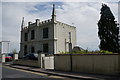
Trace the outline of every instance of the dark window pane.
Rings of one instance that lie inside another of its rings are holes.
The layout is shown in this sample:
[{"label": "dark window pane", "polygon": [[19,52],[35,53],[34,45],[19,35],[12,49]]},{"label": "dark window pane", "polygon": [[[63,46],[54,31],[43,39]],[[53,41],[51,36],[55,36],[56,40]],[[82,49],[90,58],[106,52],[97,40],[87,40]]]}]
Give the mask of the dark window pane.
[{"label": "dark window pane", "polygon": [[31,40],[35,39],[35,31],[33,30],[31,30]]},{"label": "dark window pane", "polygon": [[71,44],[71,32],[69,32],[69,38]]},{"label": "dark window pane", "polygon": [[43,38],[48,38],[48,28],[44,28],[43,31]]},{"label": "dark window pane", "polygon": [[69,32],[69,39],[71,39],[71,32]]},{"label": "dark window pane", "polygon": [[49,44],[43,44],[43,51],[44,53],[48,53],[49,48],[48,45]]},{"label": "dark window pane", "polygon": [[24,48],[24,55],[28,54],[27,53],[27,45],[25,45]]},{"label": "dark window pane", "polygon": [[24,36],[24,41],[28,41],[28,33],[25,33]]},{"label": "dark window pane", "polygon": [[34,47],[31,47],[31,53],[35,53],[35,51]]}]

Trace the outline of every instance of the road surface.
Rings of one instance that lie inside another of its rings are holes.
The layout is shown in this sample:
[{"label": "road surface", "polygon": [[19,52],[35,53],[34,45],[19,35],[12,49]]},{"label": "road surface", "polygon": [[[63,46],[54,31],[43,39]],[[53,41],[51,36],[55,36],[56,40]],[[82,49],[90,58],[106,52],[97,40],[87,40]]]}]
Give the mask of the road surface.
[{"label": "road surface", "polygon": [[49,77],[50,76],[46,76],[46,74],[39,73],[35,72],[33,72],[25,70],[18,69],[9,67],[10,66],[2,66],[2,80],[63,80],[59,78],[60,79]]}]

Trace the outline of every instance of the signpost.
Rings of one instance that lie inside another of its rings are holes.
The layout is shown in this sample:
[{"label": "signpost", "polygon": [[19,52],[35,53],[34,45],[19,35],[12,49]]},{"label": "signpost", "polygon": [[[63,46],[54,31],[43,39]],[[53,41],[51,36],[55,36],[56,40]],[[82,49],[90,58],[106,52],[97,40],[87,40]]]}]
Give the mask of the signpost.
[{"label": "signpost", "polygon": [[5,62],[5,54],[8,54],[9,52],[9,42],[11,41],[1,41],[0,44],[0,63]]},{"label": "signpost", "polygon": [[9,53],[9,45],[10,41],[1,41],[0,44],[0,54],[5,54]]}]

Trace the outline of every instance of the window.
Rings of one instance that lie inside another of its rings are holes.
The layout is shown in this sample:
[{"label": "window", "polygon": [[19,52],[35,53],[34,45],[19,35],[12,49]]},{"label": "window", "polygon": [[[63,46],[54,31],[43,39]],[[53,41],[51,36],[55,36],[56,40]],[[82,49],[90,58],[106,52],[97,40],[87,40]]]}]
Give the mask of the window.
[{"label": "window", "polygon": [[43,31],[43,38],[48,38],[48,28],[44,28]]},{"label": "window", "polygon": [[35,53],[35,51],[34,47],[31,47],[31,53]]},{"label": "window", "polygon": [[35,39],[35,30],[31,30],[31,40]]},{"label": "window", "polygon": [[48,53],[49,48],[47,43],[45,44],[43,44],[43,51],[44,53]]},{"label": "window", "polygon": [[24,41],[28,41],[28,33],[25,33],[24,36]]},{"label": "window", "polygon": [[69,32],[69,40],[71,37],[71,32]]},{"label": "window", "polygon": [[27,53],[27,45],[25,45],[24,48],[24,55],[28,54]]},{"label": "window", "polygon": [[71,44],[71,32],[69,32],[69,40]]}]

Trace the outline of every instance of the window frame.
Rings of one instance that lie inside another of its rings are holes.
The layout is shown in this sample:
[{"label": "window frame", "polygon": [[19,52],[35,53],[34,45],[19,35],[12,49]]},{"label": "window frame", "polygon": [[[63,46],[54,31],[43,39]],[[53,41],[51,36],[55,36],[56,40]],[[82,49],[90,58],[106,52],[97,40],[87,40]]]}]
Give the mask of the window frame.
[{"label": "window frame", "polygon": [[43,28],[43,39],[45,39],[49,38],[49,28],[47,27],[45,28]]},{"label": "window frame", "polygon": [[34,40],[35,38],[35,30],[33,30],[35,29],[31,30],[31,40]]},{"label": "window frame", "polygon": [[25,32],[24,35],[24,41],[28,41],[28,32]]}]

